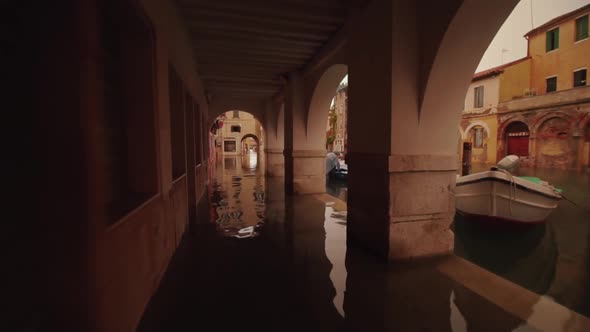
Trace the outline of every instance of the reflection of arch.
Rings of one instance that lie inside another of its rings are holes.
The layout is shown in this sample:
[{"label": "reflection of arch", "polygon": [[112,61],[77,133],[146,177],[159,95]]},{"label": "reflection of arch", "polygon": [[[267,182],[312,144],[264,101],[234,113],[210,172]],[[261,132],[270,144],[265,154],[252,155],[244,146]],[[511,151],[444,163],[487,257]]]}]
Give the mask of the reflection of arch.
[{"label": "reflection of arch", "polygon": [[324,147],[325,143],[326,127],[326,122],[331,102],[340,83],[346,75],[348,71],[348,66],[343,64],[335,64],[328,68],[323,74],[316,85],[312,95],[307,113],[306,126],[306,133],[308,138],[313,142],[317,142],[319,146]]}]

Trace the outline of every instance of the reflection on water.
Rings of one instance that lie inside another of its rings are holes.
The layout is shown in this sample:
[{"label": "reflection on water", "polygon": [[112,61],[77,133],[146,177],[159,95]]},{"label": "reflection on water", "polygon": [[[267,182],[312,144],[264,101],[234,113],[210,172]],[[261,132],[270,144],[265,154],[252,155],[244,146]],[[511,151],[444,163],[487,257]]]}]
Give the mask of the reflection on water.
[{"label": "reflection on water", "polygon": [[332,268],[329,275],[336,292],[333,302],[336,309],[341,316],[344,317],[344,311],[343,307],[344,297],[344,293],[346,285],[346,276],[345,257],[346,251],[342,249],[346,247],[346,211],[335,211],[332,202],[326,203],[324,227],[326,233],[325,242],[325,249],[326,255],[332,265]]},{"label": "reflection on water", "polygon": [[521,168],[515,174],[522,176],[533,176],[538,177],[563,190],[565,196],[576,204],[564,200],[560,201],[558,208],[552,212],[544,224],[521,229],[510,227],[491,227],[477,224],[459,215],[455,217],[454,229],[455,233],[455,253],[511,281],[539,294],[544,294],[567,307],[590,317],[590,174],[586,171],[568,171],[552,169],[535,169]]},{"label": "reflection on water", "polygon": [[[238,238],[250,238],[258,236],[260,228],[264,225],[265,203],[264,179],[257,167],[257,154],[248,154],[243,157],[239,156],[225,157],[222,164],[216,168],[216,175],[211,181],[209,194],[210,200],[211,218],[216,224],[220,232],[226,236]],[[243,166],[238,169],[237,164]]]},{"label": "reflection on water", "polygon": [[[186,331],[201,330],[232,331],[249,329],[281,331],[503,331],[536,331],[534,327],[549,326],[557,331],[583,331],[590,323],[566,310],[555,310],[548,299],[524,301],[522,295],[493,288],[504,298],[516,298],[519,314],[515,310],[499,307],[475,290],[487,287],[491,281],[487,276],[482,285],[474,287],[473,280],[480,278],[453,257],[418,262],[388,264],[346,243],[346,209],[344,203],[326,195],[283,196],[283,178],[264,178],[261,168],[240,167],[244,162],[238,158],[235,163],[223,161],[210,180],[210,221],[186,237],[171,263],[167,274],[144,316],[138,331]],[[552,270],[543,264],[539,267],[527,261],[546,261],[560,260],[551,243],[558,234],[553,228],[541,227],[524,235],[501,233],[486,236],[483,229],[479,235],[467,225],[457,226],[458,238],[470,238],[472,242],[459,240],[470,257],[497,256],[511,264],[496,263],[496,267],[506,273],[517,271],[520,265],[539,271]],[[469,288],[445,271],[444,265],[471,280]],[[556,320],[551,326],[543,318],[553,319],[553,314],[547,310],[555,311]],[[541,282],[536,287],[552,290],[554,286]],[[554,278],[548,280],[560,278],[558,262]],[[477,249],[477,241],[489,249]],[[493,265],[494,259],[483,260]],[[495,242],[499,236],[504,242]],[[249,240],[234,240],[244,237]]]}]

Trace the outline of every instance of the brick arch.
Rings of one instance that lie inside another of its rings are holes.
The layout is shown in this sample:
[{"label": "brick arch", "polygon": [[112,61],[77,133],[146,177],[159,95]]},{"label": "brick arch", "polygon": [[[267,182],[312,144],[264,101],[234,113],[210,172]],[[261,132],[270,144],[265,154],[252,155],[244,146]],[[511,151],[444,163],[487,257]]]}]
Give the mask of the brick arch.
[{"label": "brick arch", "polygon": [[511,124],[519,122],[525,124],[529,131],[529,139],[533,138],[531,132],[531,126],[528,120],[520,115],[510,117],[510,118],[501,123],[498,129],[498,140],[496,157],[498,161],[502,159],[507,153],[507,148],[506,131]]},{"label": "brick arch", "polygon": [[586,113],[585,115],[579,123],[578,127],[582,133],[589,128],[590,128],[590,113]]},{"label": "brick arch", "polygon": [[[575,127],[574,120],[572,116],[566,113],[558,112],[551,112],[539,116],[534,119],[532,125],[529,127],[533,136],[536,137],[539,130],[543,125],[545,123],[549,120],[555,118],[559,118],[564,120],[570,123],[572,125],[569,127]],[[569,128],[572,129],[574,128]]]},{"label": "brick arch", "polygon": [[515,122],[521,122],[525,124],[529,130],[529,132],[532,136],[531,127],[531,125],[527,119],[522,116],[518,115],[509,118],[501,123],[498,129],[498,138],[503,140],[506,134],[506,130],[510,124],[514,123]]}]

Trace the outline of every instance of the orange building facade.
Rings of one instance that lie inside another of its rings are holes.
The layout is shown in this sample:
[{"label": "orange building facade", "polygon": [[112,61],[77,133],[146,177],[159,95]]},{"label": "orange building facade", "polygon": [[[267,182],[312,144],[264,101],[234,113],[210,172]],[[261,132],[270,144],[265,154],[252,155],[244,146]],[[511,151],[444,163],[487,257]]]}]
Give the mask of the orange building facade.
[{"label": "orange building facade", "polygon": [[498,142],[497,147],[498,159],[509,154],[519,154],[525,166],[547,168],[573,169],[588,167],[590,159],[590,87],[587,82],[588,68],[590,68],[590,40],[588,30],[590,11],[590,4],[558,17],[532,30],[525,35],[528,41],[528,56],[510,66],[504,68],[500,80],[500,86],[498,110]]}]

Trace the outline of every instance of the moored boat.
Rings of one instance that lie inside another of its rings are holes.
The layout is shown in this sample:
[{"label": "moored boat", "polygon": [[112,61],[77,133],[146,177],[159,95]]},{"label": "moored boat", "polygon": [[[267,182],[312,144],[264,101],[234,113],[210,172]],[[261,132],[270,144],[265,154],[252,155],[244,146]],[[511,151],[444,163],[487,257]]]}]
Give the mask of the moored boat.
[{"label": "moored boat", "polygon": [[562,197],[559,190],[541,179],[530,177],[518,177],[505,170],[495,167],[488,171],[472,174],[457,178],[455,193],[457,211],[467,216],[475,216],[502,221],[531,224],[543,222],[557,206]]}]

